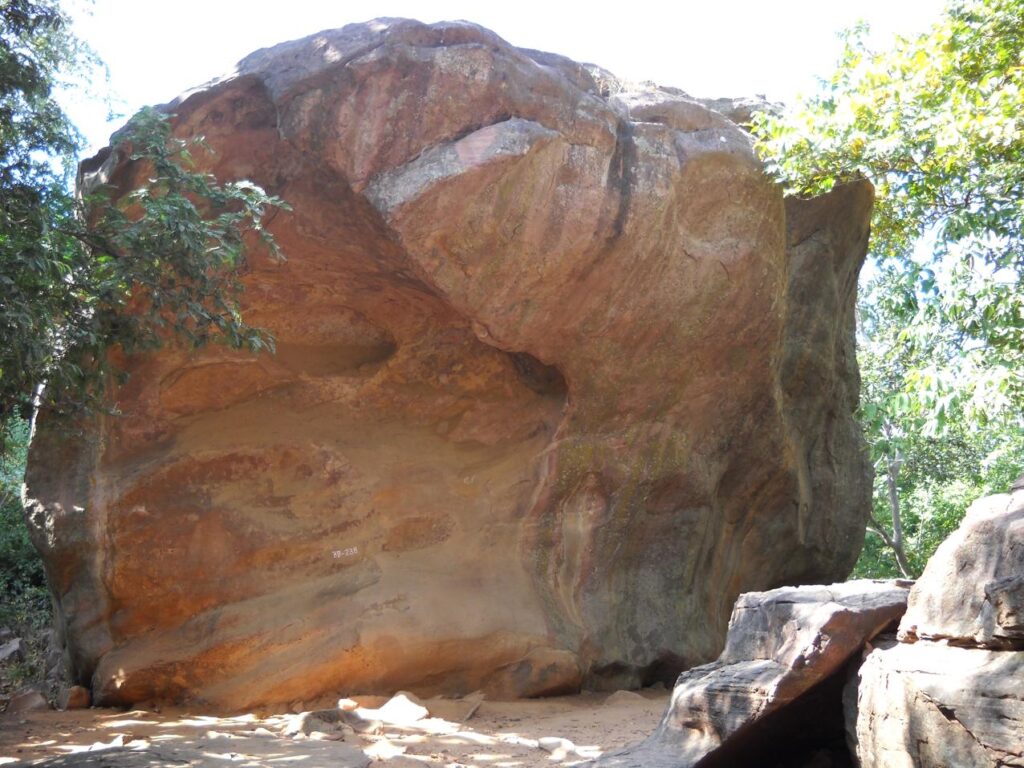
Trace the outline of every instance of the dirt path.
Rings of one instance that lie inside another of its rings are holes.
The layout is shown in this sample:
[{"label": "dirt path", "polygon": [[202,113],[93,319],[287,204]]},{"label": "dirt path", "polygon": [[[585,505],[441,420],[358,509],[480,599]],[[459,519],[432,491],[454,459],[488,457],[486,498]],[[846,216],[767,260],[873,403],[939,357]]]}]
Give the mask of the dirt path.
[{"label": "dirt path", "polygon": [[225,717],[167,710],[160,712],[95,709],[64,712],[37,712],[0,722],[0,765],[18,764],[99,768],[129,768],[164,765],[299,766],[303,768],[365,766],[369,759],[389,768],[468,767],[520,768],[577,764],[643,738],[656,726],[668,702],[668,692],[651,690],[638,693],[592,694],[541,700],[481,703],[470,719],[462,722],[473,702],[444,700],[423,702],[430,711],[428,717],[412,720],[399,715],[387,722],[387,711],[378,708],[385,700],[360,697],[358,715],[368,721],[385,720],[367,733],[358,733],[338,722],[328,722],[314,716],[255,714]]}]

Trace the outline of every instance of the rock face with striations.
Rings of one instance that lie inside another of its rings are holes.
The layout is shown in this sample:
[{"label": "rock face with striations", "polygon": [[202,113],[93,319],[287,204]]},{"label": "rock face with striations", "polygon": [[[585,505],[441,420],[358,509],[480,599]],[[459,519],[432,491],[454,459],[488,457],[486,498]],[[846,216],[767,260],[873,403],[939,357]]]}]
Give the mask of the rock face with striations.
[{"label": "rock face with striations", "polygon": [[[476,25],[383,20],[331,31],[252,54],[230,76],[187,94],[172,105],[178,135],[202,134],[216,152],[208,165],[220,178],[251,178],[294,206],[269,222],[288,259],[282,264],[256,256],[245,277],[247,319],[276,335],[278,354],[253,357],[213,349],[192,355],[170,349],[131,362],[131,380],[115,394],[122,416],[103,417],[75,444],[41,420],[27,477],[30,520],[54,590],[76,682],[90,684],[97,704],[194,699],[229,707],[294,700],[329,691],[455,693],[484,688],[493,695],[519,696],[651,682],[718,655],[732,604],[741,591],[844,578],[860,549],[869,485],[861,437],[852,417],[857,395],[853,312],[858,271],[866,248],[872,189],[858,183],[813,200],[787,200],[763,172],[746,133],[720,113],[672,89],[631,89],[597,68],[514,47]],[[88,175],[129,189],[138,170],[115,150],[87,166]]]},{"label": "rock face with striations", "polygon": [[960,528],[939,547],[911,592],[907,611],[900,625],[899,642],[889,640],[870,653],[850,687],[848,716],[851,739],[862,768],[997,768],[1001,766],[1024,766],[1024,520],[1024,483],[1013,492],[981,499],[972,506]]},{"label": "rock face with striations", "polygon": [[907,584],[881,581],[854,581],[826,586],[802,586],[741,595],[736,604],[729,625],[725,650],[716,661],[686,671],[677,679],[667,711],[655,732],[647,740],[602,758],[596,765],[606,768],[710,768],[717,766],[791,766],[848,764],[841,693],[851,664],[859,664],[863,647],[884,629],[895,626],[907,607]]}]

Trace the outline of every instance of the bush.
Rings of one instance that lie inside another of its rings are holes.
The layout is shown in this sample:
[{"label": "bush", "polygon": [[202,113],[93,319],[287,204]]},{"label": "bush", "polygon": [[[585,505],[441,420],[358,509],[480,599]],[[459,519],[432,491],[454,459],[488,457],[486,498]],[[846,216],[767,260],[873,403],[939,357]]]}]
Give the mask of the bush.
[{"label": "bush", "polygon": [[40,556],[30,541],[22,509],[21,492],[29,430],[25,421],[17,420],[9,428],[8,443],[12,449],[9,456],[0,461],[0,588],[4,596],[0,609],[0,624],[9,625],[30,623],[36,625],[41,618],[45,624],[50,612],[45,576]]}]

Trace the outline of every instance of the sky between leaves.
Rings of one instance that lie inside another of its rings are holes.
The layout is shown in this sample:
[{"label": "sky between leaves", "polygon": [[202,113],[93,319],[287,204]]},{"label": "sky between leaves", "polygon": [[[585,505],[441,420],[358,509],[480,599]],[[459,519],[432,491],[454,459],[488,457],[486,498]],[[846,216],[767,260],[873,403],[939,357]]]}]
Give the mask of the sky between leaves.
[{"label": "sky between leaves", "polygon": [[256,49],[350,23],[386,16],[415,18],[425,22],[462,18],[486,26],[517,46],[546,50],[603,66],[623,78],[679,87],[696,96],[734,96],[764,93],[769,99],[792,102],[796,95],[814,90],[815,78],[830,74],[841,50],[836,33],[863,18],[871,23],[877,45],[883,45],[895,34],[911,34],[926,29],[940,14],[943,0],[677,0],[618,2],[560,2],[556,0],[331,0],[95,0],[91,6],[79,0],[69,0],[78,33],[109,67],[109,94],[116,117],[108,121],[108,108],[99,97],[108,89],[98,83],[94,93],[69,93],[62,99],[94,152],[106,144],[108,135],[143,105],[167,102],[186,89],[231,71],[235,62]]}]

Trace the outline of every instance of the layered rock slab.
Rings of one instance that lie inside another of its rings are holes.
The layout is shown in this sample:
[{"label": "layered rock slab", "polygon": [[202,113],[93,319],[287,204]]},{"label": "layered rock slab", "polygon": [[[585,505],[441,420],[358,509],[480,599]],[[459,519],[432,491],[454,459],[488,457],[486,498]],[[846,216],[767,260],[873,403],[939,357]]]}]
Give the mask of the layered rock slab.
[{"label": "layered rock slab", "polygon": [[[684,672],[677,680],[667,712],[655,732],[644,742],[599,760],[596,765],[608,768],[691,768],[695,766],[764,765],[784,764],[826,746],[837,734],[843,753],[841,693],[848,662],[858,663],[863,646],[885,629],[894,627],[906,608],[908,586],[890,582],[856,581],[837,585],[788,588],[739,596],[730,621],[726,647],[717,661]],[[803,734],[795,737],[793,719]],[[835,725],[833,735],[824,731]]]},{"label": "layered rock slab", "polygon": [[995,768],[999,766],[1024,766],[1024,653],[973,649],[926,642],[911,645],[891,640],[869,654],[860,669],[855,730],[857,759],[863,768],[937,768],[955,765],[959,768]]},{"label": "layered rock slab", "polygon": [[[815,200],[786,200],[765,175],[746,134],[721,114],[671,89],[631,88],[597,68],[513,46],[473,24],[377,20],[256,52],[229,75],[172,103],[177,135],[203,135],[217,153],[203,161],[222,179],[250,177],[294,207],[268,222],[289,260],[253,258],[244,280],[247,319],[274,332],[278,354],[253,358],[212,349],[193,355],[172,349],[128,362],[132,378],[112,397],[122,415],[100,417],[76,443],[41,417],[26,479],[30,523],[48,569],[76,681],[91,685],[96,703],[199,699],[228,708],[307,698],[328,692],[466,693],[520,696],[666,680],[720,652],[731,605],[741,591],[845,577],[860,547],[870,485],[861,438],[852,416],[858,391],[853,333],[856,278],[866,247],[872,189],[857,183]],[[131,189],[141,171],[116,150],[85,166],[87,181]]]},{"label": "layered rock slab", "polygon": [[911,592],[908,609],[900,625],[898,637],[870,652],[851,686],[847,715],[854,749],[862,768],[912,768],[1024,766],[1024,651],[1020,608],[1024,603],[1024,488],[1013,492],[984,498],[972,505],[960,527],[939,547]]}]

